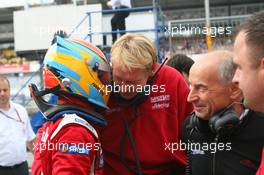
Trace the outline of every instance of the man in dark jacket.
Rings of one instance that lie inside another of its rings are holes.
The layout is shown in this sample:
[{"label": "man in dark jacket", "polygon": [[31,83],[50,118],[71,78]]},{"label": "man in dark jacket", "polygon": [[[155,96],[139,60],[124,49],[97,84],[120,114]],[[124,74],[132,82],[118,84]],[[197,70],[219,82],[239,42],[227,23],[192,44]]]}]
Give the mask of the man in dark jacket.
[{"label": "man in dark jacket", "polygon": [[263,113],[258,113],[244,108],[241,103],[243,96],[237,84],[232,82],[232,79],[236,68],[232,62],[232,53],[227,51],[214,51],[210,53],[202,55],[198,61],[193,66],[190,71],[190,78],[191,90],[188,97],[188,101],[194,103],[195,112],[184,121],[184,130],[185,146],[187,150],[189,160],[186,174],[199,175],[232,175],[236,174],[243,175],[254,175],[260,163],[261,157],[261,152],[263,145],[264,135],[261,131],[264,127],[264,117]]}]

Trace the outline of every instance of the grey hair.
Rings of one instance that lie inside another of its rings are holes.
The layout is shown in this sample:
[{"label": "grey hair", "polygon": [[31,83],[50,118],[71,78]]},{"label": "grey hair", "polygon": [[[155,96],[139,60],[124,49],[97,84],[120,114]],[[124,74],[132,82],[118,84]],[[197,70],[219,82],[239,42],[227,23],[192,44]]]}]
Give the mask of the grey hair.
[{"label": "grey hair", "polygon": [[231,58],[230,58],[223,60],[219,65],[219,74],[220,82],[221,80],[224,85],[230,84],[228,83],[232,82],[232,80],[234,76],[236,70],[236,66],[233,62],[233,59]]}]

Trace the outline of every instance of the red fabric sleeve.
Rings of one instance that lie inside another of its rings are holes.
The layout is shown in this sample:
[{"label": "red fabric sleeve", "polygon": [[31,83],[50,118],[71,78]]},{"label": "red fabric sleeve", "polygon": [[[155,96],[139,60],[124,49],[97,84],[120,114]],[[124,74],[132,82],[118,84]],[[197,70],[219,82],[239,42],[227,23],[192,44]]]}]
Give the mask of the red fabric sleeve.
[{"label": "red fabric sleeve", "polygon": [[37,134],[37,138],[35,143],[34,144],[34,149],[33,147],[34,154],[34,158],[32,166],[32,175],[40,175],[42,171],[41,164],[40,153],[39,149],[40,145],[41,142],[40,142],[42,135],[43,131],[43,127],[42,127],[40,128],[39,129]]},{"label": "red fabric sleeve", "polygon": [[[56,140],[57,149],[54,149],[52,157],[52,175],[89,175],[91,170],[93,167],[92,165],[94,160],[95,154],[95,149],[98,149],[95,146],[96,141],[89,131],[85,128],[81,126],[77,125],[68,125],[63,128],[54,139]],[[82,149],[83,145],[86,150],[84,153],[81,151],[71,151],[73,145],[80,146]],[[62,147],[57,145],[64,145],[64,148],[68,147],[70,149],[62,149]]]}]

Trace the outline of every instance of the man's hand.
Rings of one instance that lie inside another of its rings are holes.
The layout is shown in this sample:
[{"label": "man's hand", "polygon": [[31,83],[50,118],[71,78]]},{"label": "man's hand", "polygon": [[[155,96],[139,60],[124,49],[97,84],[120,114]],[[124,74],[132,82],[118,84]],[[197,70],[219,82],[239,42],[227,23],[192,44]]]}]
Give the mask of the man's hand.
[{"label": "man's hand", "polygon": [[29,148],[29,151],[33,153],[34,152],[33,147],[34,149],[34,144],[36,140],[37,139],[33,139],[33,140],[27,142],[27,145],[26,143],[28,150]]}]

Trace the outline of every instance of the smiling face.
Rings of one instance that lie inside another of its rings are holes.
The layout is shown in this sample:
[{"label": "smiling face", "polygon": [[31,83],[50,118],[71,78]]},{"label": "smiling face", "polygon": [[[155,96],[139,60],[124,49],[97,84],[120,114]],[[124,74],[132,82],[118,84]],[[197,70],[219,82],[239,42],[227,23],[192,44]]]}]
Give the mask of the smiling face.
[{"label": "smiling face", "polygon": [[199,58],[194,64],[191,68],[189,76],[190,88],[190,92],[187,99],[189,102],[193,103],[196,116],[206,120],[210,119],[214,113],[215,113],[230,105],[234,100],[232,93],[235,92],[235,88],[233,88],[234,84],[231,82],[232,76],[228,78],[223,78],[222,74],[227,72],[231,72],[232,75],[232,71],[228,71],[226,70],[230,70],[223,66],[226,57],[231,61],[232,54],[228,52],[222,51],[215,51],[207,54],[205,54]]},{"label": "smiling face", "polygon": [[221,84],[218,79],[217,79],[213,77],[217,77],[216,72],[208,71],[209,70],[204,71],[192,69],[191,72],[189,79],[191,85],[191,89],[189,94],[188,97],[188,102],[192,102],[194,106],[195,114],[199,117],[207,120],[216,112],[222,109],[230,104],[229,93],[229,88]]},{"label": "smiling face", "polygon": [[254,110],[264,112],[264,99],[263,101],[264,93],[264,59],[263,57],[258,66],[254,65],[252,60],[254,60],[254,59],[250,51],[251,47],[247,44],[246,40],[246,36],[245,32],[241,31],[238,35],[235,40],[234,47],[234,57],[233,61],[237,66],[237,68],[233,81],[239,84],[239,86],[242,90],[245,98],[244,102],[246,106]]}]

